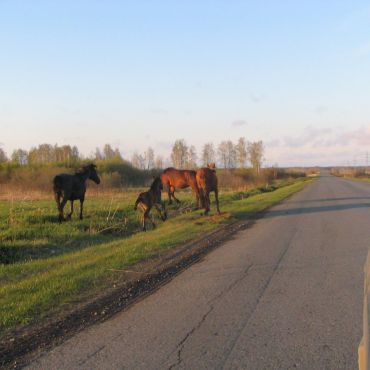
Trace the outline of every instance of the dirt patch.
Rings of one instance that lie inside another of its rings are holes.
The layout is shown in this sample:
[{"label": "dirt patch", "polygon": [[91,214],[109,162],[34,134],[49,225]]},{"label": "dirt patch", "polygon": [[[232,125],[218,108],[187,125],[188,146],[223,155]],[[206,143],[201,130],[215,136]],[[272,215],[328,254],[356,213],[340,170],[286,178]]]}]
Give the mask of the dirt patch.
[{"label": "dirt patch", "polygon": [[0,367],[6,369],[13,369],[20,368],[35,358],[43,352],[52,348],[80,331],[93,324],[107,320],[117,313],[126,309],[168,282],[181,271],[198,261],[210,251],[233,236],[237,232],[251,226],[264,212],[263,212],[250,219],[235,222],[220,228],[195,240],[164,252],[144,262],[137,264],[126,270],[111,270],[120,274],[119,282],[114,287],[93,299],[83,303],[75,304],[73,308],[58,315],[47,318],[39,324],[33,324],[7,333],[0,341]]}]

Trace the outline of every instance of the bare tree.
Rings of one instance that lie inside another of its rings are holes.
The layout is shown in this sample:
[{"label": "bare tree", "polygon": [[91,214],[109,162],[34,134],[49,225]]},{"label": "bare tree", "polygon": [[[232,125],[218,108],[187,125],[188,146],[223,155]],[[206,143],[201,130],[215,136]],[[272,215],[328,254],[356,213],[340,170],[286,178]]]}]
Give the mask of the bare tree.
[{"label": "bare tree", "polygon": [[72,156],[73,160],[76,160],[80,158],[80,154],[78,149],[77,146],[73,146],[72,149]]},{"label": "bare tree", "polygon": [[197,167],[197,155],[195,146],[191,145],[193,146],[190,146],[188,153],[187,168],[194,169]]},{"label": "bare tree", "polygon": [[247,158],[247,144],[244,137],[240,137],[238,141],[238,143],[235,148],[236,152],[236,157],[237,163],[239,168],[244,168],[246,164]]},{"label": "bare tree", "polygon": [[132,157],[131,162],[133,166],[139,169],[145,169],[145,159],[142,155],[135,152]]},{"label": "bare tree", "polygon": [[226,141],[222,141],[219,145],[218,148],[218,152],[219,160],[224,168],[235,168],[236,162],[236,153],[234,145],[230,140]]},{"label": "bare tree", "polygon": [[155,165],[154,160],[154,150],[150,147],[148,147],[144,154],[145,162],[145,166],[147,169],[151,169],[154,168]]},{"label": "bare tree", "polygon": [[114,153],[114,158],[118,160],[123,160],[120,150],[117,148],[115,148]]},{"label": "bare tree", "polygon": [[219,161],[220,162],[222,167],[225,168],[227,168],[228,159],[227,150],[227,143],[226,141],[222,141],[218,146],[218,149],[217,149]]},{"label": "bare tree", "polygon": [[158,169],[163,169],[164,163],[163,157],[161,156],[156,156],[155,161],[155,168]]},{"label": "bare tree", "polygon": [[173,166],[177,168],[185,168],[187,163],[188,155],[188,148],[185,141],[183,139],[179,140],[176,140],[173,146],[171,154],[171,158]]},{"label": "bare tree", "polygon": [[0,163],[6,162],[8,160],[7,156],[5,152],[1,147],[0,150]]},{"label": "bare tree", "polygon": [[100,149],[97,147],[95,151],[94,158],[95,156],[95,160],[103,160],[104,158],[103,154],[102,154]]},{"label": "bare tree", "polygon": [[53,162],[57,161],[56,160],[56,154],[55,147],[54,147],[50,144],[41,144],[36,148],[32,148],[29,152],[28,159],[29,163],[34,164],[45,164]]},{"label": "bare tree", "polygon": [[111,146],[110,144],[105,144],[103,149],[104,159],[113,159],[115,156],[115,152]]},{"label": "bare tree", "polygon": [[215,161],[215,151],[213,143],[209,142],[211,143],[207,143],[203,146],[202,155],[202,162],[203,166],[207,166],[210,163],[214,163]]},{"label": "bare tree", "polygon": [[28,154],[26,150],[21,149],[18,149],[14,150],[11,157],[12,161],[21,166],[27,165],[28,161]]},{"label": "bare tree", "polygon": [[258,175],[260,172],[260,170],[262,166],[262,164],[264,153],[264,146],[262,141],[257,141],[259,142],[249,142],[247,148],[248,156],[253,168],[256,172]]}]

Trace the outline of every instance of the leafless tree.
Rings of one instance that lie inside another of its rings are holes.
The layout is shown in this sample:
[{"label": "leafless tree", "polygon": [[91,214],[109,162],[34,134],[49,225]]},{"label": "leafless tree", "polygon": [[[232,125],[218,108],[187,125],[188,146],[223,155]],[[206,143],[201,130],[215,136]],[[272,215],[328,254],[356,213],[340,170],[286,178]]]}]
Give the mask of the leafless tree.
[{"label": "leafless tree", "polygon": [[207,143],[203,146],[202,155],[202,165],[205,166],[210,163],[214,163],[216,161],[215,156],[215,151],[213,143],[209,142],[211,143]]},{"label": "leafless tree", "polygon": [[236,152],[236,156],[237,164],[239,168],[244,168],[246,164],[247,158],[247,144],[245,138],[241,137],[240,137],[238,141],[238,143],[235,147]]},{"label": "leafless tree", "polygon": [[154,160],[154,150],[150,147],[148,147],[144,154],[145,161],[145,165],[146,169],[150,169],[154,168],[155,165]]},{"label": "leafless tree", "polygon": [[224,168],[235,168],[236,162],[236,153],[234,145],[229,139],[228,141],[223,141],[219,144],[218,148],[218,152],[219,160]]},{"label": "leafless tree", "polygon": [[115,158],[116,154],[114,150],[113,149],[110,144],[105,144],[103,149],[104,159],[111,159]]},{"label": "leafless tree", "polygon": [[0,163],[5,162],[8,160],[7,156],[5,152],[1,147],[0,150]]},{"label": "leafless tree", "polygon": [[188,147],[183,139],[179,140],[176,140],[173,146],[171,154],[171,158],[173,166],[177,168],[186,168],[188,156]]},{"label": "leafless tree", "polygon": [[263,160],[264,152],[264,146],[262,141],[257,141],[259,142],[249,142],[247,148],[247,150],[248,156],[253,168],[256,172],[258,175],[260,172],[260,168],[261,170]]},{"label": "leafless tree", "polygon": [[102,154],[100,149],[97,147],[95,151],[94,158],[95,156],[95,160],[103,160],[104,158],[103,154]]},{"label": "leafless tree", "polygon": [[28,152],[25,150],[19,148],[13,151],[11,158],[13,162],[21,166],[27,165],[28,161]]},{"label": "leafless tree", "polygon": [[164,162],[163,157],[158,155],[157,157],[156,155],[155,162],[155,168],[158,169],[163,169],[164,167]]},{"label": "leafless tree", "polygon": [[186,167],[190,169],[195,169],[197,166],[197,155],[195,146],[191,145],[188,152],[188,158]]},{"label": "leafless tree", "polygon": [[133,166],[139,169],[145,169],[145,159],[142,155],[135,152],[132,157],[131,162]]}]

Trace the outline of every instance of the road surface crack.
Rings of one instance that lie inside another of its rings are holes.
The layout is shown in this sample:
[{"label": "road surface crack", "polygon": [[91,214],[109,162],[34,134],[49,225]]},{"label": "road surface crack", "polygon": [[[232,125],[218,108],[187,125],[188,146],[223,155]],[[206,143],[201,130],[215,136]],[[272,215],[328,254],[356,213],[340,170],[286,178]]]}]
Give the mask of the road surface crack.
[{"label": "road surface crack", "polygon": [[282,261],[290,248],[293,240],[299,230],[295,229],[286,247],[281,254],[278,259],[269,278],[263,286],[261,292],[258,297],[255,305],[252,311],[242,326],[242,328],[238,331],[236,336],[232,342],[230,348],[228,349],[223,362],[220,367],[220,369],[224,369],[226,363],[238,340],[245,327],[247,326],[257,309],[261,300],[270,284],[272,280],[280,266]]},{"label": "road surface crack", "polygon": [[230,291],[247,276],[249,271],[253,264],[250,264],[244,271],[242,276],[235,280],[230,285],[209,301],[207,303],[209,307],[208,311],[202,316],[200,320],[184,337],[176,346],[177,352],[177,358],[176,362],[169,366],[168,370],[172,370],[174,368],[178,366],[182,363],[182,352],[185,346],[186,341],[199,329],[206,320],[210,313],[214,310],[216,302],[226,293]]},{"label": "road surface crack", "polygon": [[104,345],[102,346],[101,346],[96,350],[92,353],[88,355],[87,356],[86,358],[78,363],[79,366],[84,365],[87,361],[93,357],[98,353],[103,350],[106,346]]}]

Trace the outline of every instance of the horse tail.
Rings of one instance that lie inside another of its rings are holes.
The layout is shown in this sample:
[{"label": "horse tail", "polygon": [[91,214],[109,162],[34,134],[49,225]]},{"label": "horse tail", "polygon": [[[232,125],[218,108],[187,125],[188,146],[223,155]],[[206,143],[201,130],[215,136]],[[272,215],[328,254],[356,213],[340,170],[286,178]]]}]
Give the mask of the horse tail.
[{"label": "horse tail", "polygon": [[142,201],[141,194],[140,194],[137,199],[134,206],[134,210],[138,210],[137,209],[138,204]]}]

